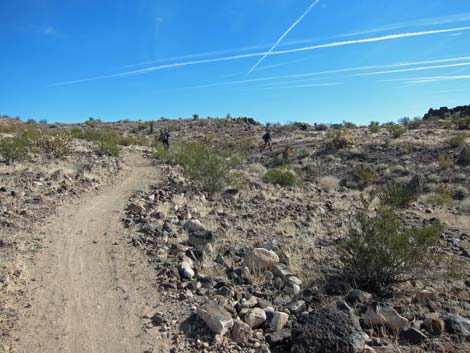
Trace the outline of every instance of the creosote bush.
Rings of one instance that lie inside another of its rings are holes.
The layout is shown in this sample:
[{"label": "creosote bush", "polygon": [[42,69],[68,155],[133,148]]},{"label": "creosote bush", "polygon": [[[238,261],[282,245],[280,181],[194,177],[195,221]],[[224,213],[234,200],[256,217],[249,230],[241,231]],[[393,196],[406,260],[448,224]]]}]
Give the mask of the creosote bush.
[{"label": "creosote bush", "polygon": [[379,192],[378,196],[381,201],[384,205],[396,208],[404,208],[408,206],[412,202],[416,201],[419,197],[419,193],[413,191],[406,185],[398,182],[394,182],[389,184],[385,186],[381,192]]},{"label": "creosote bush", "polygon": [[341,129],[337,130],[329,130],[327,133],[327,139],[326,146],[328,149],[332,149],[336,150],[345,148],[349,147],[353,144],[352,141],[350,133],[345,129]]},{"label": "creosote bush", "polygon": [[300,171],[296,171],[292,170],[289,166],[281,166],[274,168],[270,169],[265,173],[264,178],[266,182],[283,186],[298,186],[302,184],[302,180],[300,176]]},{"label": "creosote bush", "polygon": [[356,224],[352,225],[349,234],[341,243],[339,247],[342,269],[356,286],[370,291],[379,292],[399,283],[424,276],[440,259],[436,251],[439,246],[441,233],[444,229],[443,225],[439,223],[419,228],[410,228],[403,226],[393,210],[382,206],[373,217],[368,217],[365,212],[360,212],[356,217]]},{"label": "creosote bush", "polygon": [[198,184],[205,191],[212,193],[219,192],[232,181],[232,171],[241,161],[227,150],[222,150],[205,144],[197,143],[184,143],[176,146],[172,154],[174,162],[180,165],[183,169],[184,174]]},{"label": "creosote bush", "polygon": [[393,138],[398,138],[406,132],[406,130],[403,126],[395,124],[391,124],[387,126],[388,131],[389,131]]},{"label": "creosote bush", "polygon": [[357,164],[353,171],[353,174],[355,178],[360,184],[361,188],[365,188],[372,184],[377,178],[378,177],[376,173],[369,167],[363,164]]}]

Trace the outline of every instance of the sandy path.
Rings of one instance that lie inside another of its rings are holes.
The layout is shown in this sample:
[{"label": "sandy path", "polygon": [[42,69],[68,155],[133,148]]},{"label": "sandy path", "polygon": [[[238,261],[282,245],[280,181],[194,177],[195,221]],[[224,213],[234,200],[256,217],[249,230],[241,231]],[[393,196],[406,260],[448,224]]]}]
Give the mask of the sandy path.
[{"label": "sandy path", "polygon": [[118,353],[143,352],[147,349],[164,352],[164,342],[156,343],[144,330],[142,316],[158,303],[158,294],[154,286],[154,272],[148,265],[144,256],[128,244],[128,239],[120,221],[123,215],[126,202],[131,193],[155,181],[157,177],[157,169],[141,157],[133,155],[128,160],[132,167],[112,185],[104,187],[99,191],[87,195],[74,204],[63,207],[43,228],[45,249],[39,253],[29,271],[29,277],[33,280],[26,293],[31,306],[23,311],[13,337],[17,340],[12,346],[13,352],[24,353],[48,352],[88,353]]}]

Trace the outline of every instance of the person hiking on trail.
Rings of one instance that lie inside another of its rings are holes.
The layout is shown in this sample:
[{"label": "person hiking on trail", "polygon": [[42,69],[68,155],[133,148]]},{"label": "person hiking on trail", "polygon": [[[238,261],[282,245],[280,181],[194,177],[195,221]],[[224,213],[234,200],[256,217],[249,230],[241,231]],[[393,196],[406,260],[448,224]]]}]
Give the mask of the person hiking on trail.
[{"label": "person hiking on trail", "polygon": [[159,140],[164,146],[166,150],[167,149],[169,148],[169,142],[170,134],[168,130],[169,129],[164,128],[164,129],[160,131]]},{"label": "person hiking on trail", "polygon": [[272,145],[271,138],[271,134],[269,129],[266,129],[266,131],[262,138],[264,142],[264,144],[262,150],[264,150],[268,145],[270,149],[271,152],[272,150]]}]

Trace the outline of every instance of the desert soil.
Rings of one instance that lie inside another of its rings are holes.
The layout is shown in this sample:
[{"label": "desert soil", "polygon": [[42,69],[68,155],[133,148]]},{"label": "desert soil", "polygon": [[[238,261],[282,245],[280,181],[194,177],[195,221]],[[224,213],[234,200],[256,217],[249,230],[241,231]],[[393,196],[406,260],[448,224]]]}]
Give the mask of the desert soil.
[{"label": "desert soil", "polygon": [[132,154],[125,157],[129,168],[113,183],[83,197],[79,201],[62,207],[38,230],[43,236],[44,248],[31,259],[19,258],[17,265],[23,269],[17,290],[24,295],[12,299],[11,305],[20,305],[20,319],[12,335],[10,351],[21,353],[48,352],[81,352],[107,353],[154,352],[169,352],[167,342],[153,339],[143,326],[142,316],[158,305],[158,293],[155,288],[155,275],[144,254],[128,244],[127,230],[123,228],[121,221],[126,203],[133,192],[143,189],[158,178],[158,169],[139,155]]}]

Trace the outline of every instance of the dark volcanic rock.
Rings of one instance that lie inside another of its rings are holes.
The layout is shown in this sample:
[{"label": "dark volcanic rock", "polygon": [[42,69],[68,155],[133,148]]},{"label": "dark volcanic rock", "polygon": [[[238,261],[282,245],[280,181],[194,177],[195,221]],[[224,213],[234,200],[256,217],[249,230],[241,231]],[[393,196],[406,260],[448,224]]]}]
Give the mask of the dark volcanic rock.
[{"label": "dark volcanic rock", "polygon": [[311,312],[308,316],[300,318],[294,325],[292,330],[291,345],[291,353],[358,353],[363,351],[365,346],[365,338],[357,318],[344,312],[328,308],[324,308],[315,312]]}]

